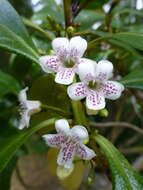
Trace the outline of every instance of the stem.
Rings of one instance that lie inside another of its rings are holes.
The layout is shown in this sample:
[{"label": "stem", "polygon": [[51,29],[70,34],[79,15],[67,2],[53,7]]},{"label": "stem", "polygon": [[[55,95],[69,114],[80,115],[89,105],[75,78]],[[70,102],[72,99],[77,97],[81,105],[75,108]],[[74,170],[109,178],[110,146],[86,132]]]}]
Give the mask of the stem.
[{"label": "stem", "polygon": [[[83,125],[88,126],[88,125],[85,114],[83,109],[83,105],[82,105],[81,101],[72,101],[74,100],[71,101],[72,107],[74,118],[76,123],[79,124]],[[76,79],[75,77],[73,82],[76,83]]]},{"label": "stem", "polygon": [[85,8],[88,4],[92,2],[94,0],[85,0],[79,7],[74,14],[74,18],[79,14],[81,10]]},{"label": "stem", "polygon": [[51,36],[45,31],[40,27],[39,26],[34,24],[29,20],[25,18],[23,18],[23,20],[24,24],[31,28],[40,33],[44,36],[49,40],[51,40],[49,41],[53,40]]},{"label": "stem", "polygon": [[125,122],[121,122],[115,121],[116,122],[111,122],[101,123],[91,122],[90,125],[94,127],[101,128],[115,127],[116,129],[116,125],[118,127],[125,128],[129,128],[141,134],[143,134],[143,129],[140,128],[135,125],[134,125],[130,123]]},{"label": "stem", "polygon": [[56,112],[60,114],[60,115],[67,116],[67,113],[62,110],[62,109],[55,107],[43,104],[40,106],[44,109],[48,110],[48,109]]},{"label": "stem", "polygon": [[71,0],[63,0],[64,4],[64,8],[65,22],[66,27],[70,26],[71,24],[72,26],[72,18],[71,5]]},{"label": "stem", "polygon": [[72,107],[74,115],[75,121],[77,124],[86,125],[87,127],[87,122],[84,111],[83,112],[83,107],[80,101],[72,101],[71,104],[72,102]]}]

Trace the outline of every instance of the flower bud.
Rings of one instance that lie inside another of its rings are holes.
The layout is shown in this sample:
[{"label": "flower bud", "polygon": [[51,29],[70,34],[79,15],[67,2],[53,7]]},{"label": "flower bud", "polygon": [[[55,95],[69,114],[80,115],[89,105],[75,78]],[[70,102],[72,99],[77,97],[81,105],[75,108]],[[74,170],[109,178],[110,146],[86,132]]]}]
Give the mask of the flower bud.
[{"label": "flower bud", "polygon": [[60,180],[64,180],[66,178],[70,175],[72,174],[70,173],[72,173],[74,169],[74,165],[72,164],[70,168],[65,168],[62,166],[58,166],[57,169],[57,176],[58,176]]},{"label": "flower bud", "polygon": [[99,111],[99,115],[103,117],[107,117],[108,115],[109,114],[107,109],[103,109]]},{"label": "flower bud", "polygon": [[71,35],[72,34],[74,33],[75,29],[71,26],[70,25],[67,29],[67,33]]}]

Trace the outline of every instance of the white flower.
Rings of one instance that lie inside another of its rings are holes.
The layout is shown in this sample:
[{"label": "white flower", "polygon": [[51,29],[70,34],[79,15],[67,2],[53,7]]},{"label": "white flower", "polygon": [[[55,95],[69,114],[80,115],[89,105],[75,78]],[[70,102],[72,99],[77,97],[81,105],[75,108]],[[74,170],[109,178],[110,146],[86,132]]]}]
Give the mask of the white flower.
[{"label": "white flower", "polygon": [[74,100],[80,100],[86,97],[86,105],[88,109],[93,110],[99,110],[105,108],[105,98],[109,99],[114,100],[120,97],[123,90],[124,90],[124,86],[121,83],[113,81],[107,80],[112,77],[113,73],[113,67],[112,63],[106,60],[101,60],[98,64],[94,61],[93,61],[86,59],[87,60],[83,63],[78,65],[78,73],[80,78],[82,82],[79,82],[72,85],[68,87],[67,91],[70,98]]},{"label": "white flower", "polygon": [[78,125],[77,125],[70,129],[68,122],[64,119],[59,119],[61,120],[57,120],[55,123],[56,130],[58,134],[51,134],[45,135],[43,136],[47,144],[51,147],[56,147],[60,148],[60,151],[57,160],[58,165],[62,166],[65,168],[71,168],[72,166],[72,162],[75,156],[79,157],[85,160],[89,160],[93,158],[95,155],[94,151],[90,149],[86,146],[83,143],[84,140],[88,138],[88,133],[85,127]]},{"label": "white flower", "polygon": [[33,101],[27,100],[27,97],[26,92],[28,89],[28,87],[26,87],[26,88],[20,91],[19,95],[18,99],[19,98],[20,105],[21,107],[20,111],[21,117],[19,128],[19,129],[23,129],[26,125],[27,128],[29,125],[30,118],[32,114],[39,112],[41,110],[40,105],[42,104],[38,101]]},{"label": "white flower", "polygon": [[52,46],[56,54],[56,56],[44,56],[40,57],[39,61],[42,68],[46,73],[50,73],[54,72],[57,73],[55,78],[55,82],[58,83],[68,85],[72,83],[76,72],[77,72],[77,65],[82,61],[81,57],[82,57],[87,47],[87,43],[86,40],[78,36],[71,38],[70,40],[66,38],[62,37],[55,38],[52,42]]}]

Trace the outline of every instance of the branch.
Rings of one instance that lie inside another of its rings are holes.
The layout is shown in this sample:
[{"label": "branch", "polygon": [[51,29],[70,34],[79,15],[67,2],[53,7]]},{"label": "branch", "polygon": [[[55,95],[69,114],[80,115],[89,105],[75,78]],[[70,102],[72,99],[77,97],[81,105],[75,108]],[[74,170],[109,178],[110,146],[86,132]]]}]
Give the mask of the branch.
[{"label": "branch", "polygon": [[90,125],[94,127],[102,128],[111,127],[116,127],[116,126],[125,128],[129,128],[141,134],[143,134],[143,129],[141,129],[137,126],[126,122],[108,122],[102,123],[90,122]]},{"label": "branch", "polygon": [[70,26],[72,23],[72,17],[71,4],[71,0],[63,0],[64,4],[64,8],[65,22],[66,27]]},{"label": "branch", "polygon": [[92,2],[94,0],[85,0],[77,9],[74,13],[73,11],[73,19],[79,14],[81,10],[85,8],[88,4]]}]

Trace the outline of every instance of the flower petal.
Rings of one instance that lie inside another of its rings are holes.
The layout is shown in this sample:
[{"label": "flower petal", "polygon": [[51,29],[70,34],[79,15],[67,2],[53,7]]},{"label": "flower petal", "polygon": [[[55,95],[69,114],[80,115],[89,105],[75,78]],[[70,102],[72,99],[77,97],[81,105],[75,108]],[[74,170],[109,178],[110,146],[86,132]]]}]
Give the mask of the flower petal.
[{"label": "flower petal", "polygon": [[124,90],[124,86],[120,83],[115,81],[107,81],[102,85],[100,86],[101,90],[105,97],[106,98],[113,100],[118,99],[121,95],[122,91]]},{"label": "flower petal", "polygon": [[52,42],[52,46],[57,55],[63,59],[64,57],[66,59],[69,55],[69,40],[67,38],[61,37],[57,37],[59,38],[55,38]]},{"label": "flower petal", "polygon": [[43,135],[43,137],[47,145],[51,147],[61,147],[61,146],[66,140],[67,139],[63,137],[65,136],[59,135],[47,134],[49,135]]},{"label": "flower petal", "polygon": [[96,71],[96,75],[95,80],[101,82],[105,81],[112,77],[113,67],[112,63],[107,60],[102,60],[97,64]]},{"label": "flower petal", "polygon": [[105,106],[105,99],[103,95],[99,94],[99,93],[92,90],[91,90],[87,97],[86,98],[86,104],[88,109],[95,110],[99,110],[104,108]]},{"label": "flower petal", "polygon": [[61,84],[68,85],[72,83],[75,75],[75,72],[73,68],[62,68],[62,69],[58,71],[55,78],[55,82]]},{"label": "flower petal", "polygon": [[69,96],[72,100],[79,100],[83,99],[86,95],[87,91],[86,90],[85,84],[81,82],[77,83],[71,85],[67,88],[67,92]]},{"label": "flower petal", "polygon": [[77,73],[78,73],[81,80],[81,81],[85,81],[86,82],[94,80],[95,76],[95,71],[97,64],[96,62],[89,59],[83,58],[81,59],[80,60],[80,64],[78,65],[78,69]]},{"label": "flower petal", "polygon": [[71,140],[67,141],[64,145],[60,150],[57,161],[58,165],[63,166],[66,168],[71,168],[72,166],[72,162],[74,158],[76,145],[75,142],[71,142]]},{"label": "flower petal", "polygon": [[81,144],[77,147],[76,151],[76,155],[81,158],[85,160],[90,160],[97,155],[95,153],[93,150],[82,144]]},{"label": "flower petal", "polygon": [[28,88],[27,86],[26,88],[21,90],[19,94],[18,98],[20,102],[25,102],[27,99],[26,90],[27,92]]},{"label": "flower petal", "polygon": [[25,127],[28,127],[29,126],[30,118],[30,114],[29,116],[27,111],[24,111],[20,113],[21,115],[21,117],[18,128],[21,130]]},{"label": "flower petal", "polygon": [[35,101],[27,100],[25,103],[27,108],[28,114],[31,115],[40,111],[41,109],[41,105],[40,101]]},{"label": "flower petal", "polygon": [[60,133],[68,133],[70,128],[67,120],[63,119],[59,119],[61,120],[57,120],[55,123],[55,127],[57,132]]},{"label": "flower petal", "polygon": [[70,53],[70,57],[73,58],[78,57],[82,57],[84,53],[87,48],[87,44],[86,40],[80,37],[81,36],[77,36],[70,39],[70,47],[69,45]]},{"label": "flower petal", "polygon": [[70,131],[71,131],[72,138],[77,138],[77,140],[81,140],[82,141],[87,139],[88,137],[88,132],[86,128],[80,125],[78,125],[74,126],[73,129],[72,127]]},{"label": "flower petal", "polygon": [[57,56],[42,56],[41,58],[40,56],[39,63],[40,61],[40,66],[41,66],[44,72],[49,73],[56,72],[58,68],[61,63]]}]

